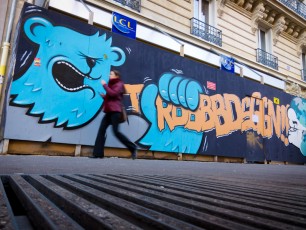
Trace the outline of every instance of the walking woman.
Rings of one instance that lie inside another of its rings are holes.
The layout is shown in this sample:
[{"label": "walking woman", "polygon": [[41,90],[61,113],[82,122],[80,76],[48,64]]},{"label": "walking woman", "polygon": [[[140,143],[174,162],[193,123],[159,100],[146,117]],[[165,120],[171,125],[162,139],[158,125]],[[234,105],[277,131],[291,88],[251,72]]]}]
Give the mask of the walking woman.
[{"label": "walking woman", "polygon": [[104,98],[103,111],[105,114],[100,125],[98,133],[96,139],[93,154],[90,158],[104,158],[104,147],[106,139],[106,131],[108,126],[112,124],[113,131],[115,135],[121,142],[123,144],[128,148],[132,155],[132,159],[137,159],[137,146],[132,142],[123,134],[119,130],[119,122],[121,114],[122,108],[122,102],[124,90],[124,84],[120,77],[120,73],[116,70],[112,70],[110,73],[110,79],[108,85],[103,79],[101,82],[107,94],[100,94]]}]

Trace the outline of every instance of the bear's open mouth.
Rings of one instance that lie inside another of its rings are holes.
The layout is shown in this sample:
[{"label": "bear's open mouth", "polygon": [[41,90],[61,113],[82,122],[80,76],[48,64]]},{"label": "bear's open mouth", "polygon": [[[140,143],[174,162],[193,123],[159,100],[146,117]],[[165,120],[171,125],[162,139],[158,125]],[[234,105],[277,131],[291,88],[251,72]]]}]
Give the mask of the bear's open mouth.
[{"label": "bear's open mouth", "polygon": [[68,62],[64,61],[58,61],[53,65],[52,70],[52,74],[57,84],[64,90],[72,92],[79,91],[85,88],[91,88],[87,85],[84,85],[84,78],[90,78],[77,69],[75,66]]}]

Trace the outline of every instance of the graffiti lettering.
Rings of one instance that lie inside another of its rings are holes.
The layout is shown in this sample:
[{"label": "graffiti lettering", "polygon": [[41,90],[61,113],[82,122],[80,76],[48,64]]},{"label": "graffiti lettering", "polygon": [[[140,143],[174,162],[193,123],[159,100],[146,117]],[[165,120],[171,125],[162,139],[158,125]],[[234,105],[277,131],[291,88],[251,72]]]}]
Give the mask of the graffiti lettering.
[{"label": "graffiti lettering", "polygon": [[143,84],[130,85],[131,84],[125,84],[126,93],[130,95],[130,97],[131,103],[135,111],[135,112],[139,112],[139,97],[138,99],[139,94],[142,90],[143,86]]},{"label": "graffiti lettering", "polygon": [[[165,103],[159,95],[157,98],[156,103],[158,127],[160,131],[164,130],[167,124],[171,131],[178,126],[183,126],[187,129],[199,132],[207,132],[215,128],[217,137],[225,136],[239,130],[243,132],[250,130],[254,130],[265,138],[271,138],[275,134],[287,146],[289,143],[287,136],[289,128],[289,121],[287,116],[287,112],[289,105],[274,105],[273,101],[261,96],[260,92],[254,92],[250,97],[246,97],[241,100],[237,95],[231,94],[217,94],[212,96],[204,95],[200,95],[200,103],[197,111],[191,111],[184,108],[175,106],[170,103]],[[136,111],[139,112],[139,107],[138,96],[144,86],[140,84],[138,85],[125,85],[127,92],[130,96],[131,102]]]},{"label": "graffiti lettering", "polygon": [[273,102],[265,97],[263,99],[265,107],[266,108],[268,109],[268,114],[265,114],[264,121],[264,134],[263,136],[267,138],[271,138],[273,134],[273,129],[274,127],[275,135],[282,140],[285,144],[286,145],[290,144],[289,143],[287,136],[288,131],[290,126],[289,125],[289,121],[287,115],[287,111],[289,107],[289,105],[284,106],[284,105],[280,106],[278,105],[276,106],[276,110],[274,110]]},{"label": "graffiti lettering", "polygon": [[233,94],[217,94],[212,96],[200,95],[200,105],[196,111],[190,111],[180,107],[177,107],[169,103],[165,103],[158,95],[156,102],[158,126],[161,131],[168,125],[171,131],[178,126],[183,126],[187,129],[199,132],[207,132],[213,129],[216,129],[216,136],[220,137],[228,135],[235,131],[241,130],[242,132],[250,130],[254,130],[259,134],[266,138],[271,138],[274,130],[276,136],[287,146],[289,142],[287,136],[289,125],[287,114],[288,105],[277,105],[274,107],[273,101],[267,99],[266,97],[262,98],[260,93],[256,92],[250,97],[245,97],[240,101],[239,97]]}]

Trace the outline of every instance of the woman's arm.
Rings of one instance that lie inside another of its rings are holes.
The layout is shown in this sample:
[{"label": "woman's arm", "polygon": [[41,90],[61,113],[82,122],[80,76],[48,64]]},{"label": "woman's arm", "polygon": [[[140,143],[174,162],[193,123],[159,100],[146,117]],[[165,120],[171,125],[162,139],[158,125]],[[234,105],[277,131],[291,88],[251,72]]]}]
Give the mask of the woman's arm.
[{"label": "woman's arm", "polygon": [[123,83],[120,81],[113,85],[112,88],[109,87],[103,79],[101,82],[103,86],[106,91],[107,94],[111,97],[115,97],[120,95],[121,93],[122,95],[123,89]]}]

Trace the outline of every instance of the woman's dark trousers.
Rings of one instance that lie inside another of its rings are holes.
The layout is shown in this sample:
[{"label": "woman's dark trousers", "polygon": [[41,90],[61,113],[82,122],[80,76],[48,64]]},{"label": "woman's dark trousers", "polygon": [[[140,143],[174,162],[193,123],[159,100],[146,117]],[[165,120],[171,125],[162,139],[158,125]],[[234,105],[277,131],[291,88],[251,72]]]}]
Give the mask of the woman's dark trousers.
[{"label": "woman's dark trousers", "polygon": [[118,112],[109,112],[111,113],[106,113],[101,122],[96,139],[94,148],[93,155],[97,157],[104,157],[104,147],[106,139],[106,131],[109,125],[112,125],[114,134],[121,142],[123,144],[128,148],[130,152],[132,152],[136,149],[136,145],[132,142],[124,135],[119,131],[119,119],[122,113]]}]

